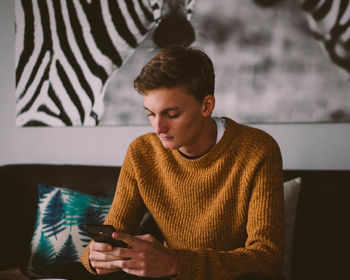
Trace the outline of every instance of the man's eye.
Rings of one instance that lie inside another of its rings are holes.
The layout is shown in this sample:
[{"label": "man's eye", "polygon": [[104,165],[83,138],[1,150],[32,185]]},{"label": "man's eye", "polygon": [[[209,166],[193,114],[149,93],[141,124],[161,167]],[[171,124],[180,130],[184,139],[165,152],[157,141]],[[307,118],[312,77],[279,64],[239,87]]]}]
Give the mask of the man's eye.
[{"label": "man's eye", "polygon": [[168,114],[168,117],[171,118],[175,118],[179,117],[180,114]]},{"label": "man's eye", "polygon": [[150,117],[154,116],[154,113],[149,113],[147,114],[149,118]]}]

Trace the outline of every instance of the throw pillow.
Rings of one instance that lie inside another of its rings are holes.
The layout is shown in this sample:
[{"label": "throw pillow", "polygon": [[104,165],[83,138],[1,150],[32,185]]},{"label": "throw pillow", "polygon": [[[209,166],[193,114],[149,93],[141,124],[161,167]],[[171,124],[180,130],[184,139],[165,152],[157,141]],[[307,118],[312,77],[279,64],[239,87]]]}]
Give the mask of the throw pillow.
[{"label": "throw pillow", "polygon": [[110,208],[113,198],[111,197],[97,197],[79,192],[66,188],[61,188],[39,184],[38,189],[39,198],[37,212],[37,218],[31,245],[31,254],[28,261],[27,272],[28,276],[33,277],[47,277],[56,263],[69,262],[79,261],[80,256],[91,239],[83,227],[84,224],[101,224],[103,223]]},{"label": "throw pillow", "polygon": [[299,192],[301,187],[301,178],[299,177],[288,181],[284,183],[284,192],[285,214],[285,248],[284,261],[283,274],[286,280],[291,280],[291,264],[293,244],[293,237],[295,221]]}]

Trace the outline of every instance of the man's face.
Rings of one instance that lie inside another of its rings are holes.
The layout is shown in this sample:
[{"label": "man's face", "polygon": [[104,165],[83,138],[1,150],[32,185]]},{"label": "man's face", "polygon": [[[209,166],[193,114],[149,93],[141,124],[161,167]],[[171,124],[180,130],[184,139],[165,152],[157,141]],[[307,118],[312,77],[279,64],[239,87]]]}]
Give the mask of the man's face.
[{"label": "man's face", "polygon": [[144,108],[147,110],[150,122],[155,132],[161,141],[164,147],[168,149],[178,149],[181,151],[185,151],[195,149],[203,128],[203,120],[204,118],[202,114],[203,106],[194,96],[188,94],[181,88],[162,88],[148,91],[144,98]]}]

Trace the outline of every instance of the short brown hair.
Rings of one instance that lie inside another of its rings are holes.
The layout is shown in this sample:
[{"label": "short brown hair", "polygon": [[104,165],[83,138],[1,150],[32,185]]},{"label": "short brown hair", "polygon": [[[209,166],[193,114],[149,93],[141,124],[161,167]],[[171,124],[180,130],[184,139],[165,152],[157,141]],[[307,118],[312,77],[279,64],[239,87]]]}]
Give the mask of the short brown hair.
[{"label": "short brown hair", "polygon": [[143,67],[140,74],[134,81],[134,87],[140,94],[145,95],[148,91],[160,88],[173,88],[180,87],[185,89],[187,93],[194,96],[201,102],[207,94],[214,95],[215,83],[215,77],[213,64],[210,58],[202,50],[191,48],[187,48],[178,45],[174,45],[163,49]]}]

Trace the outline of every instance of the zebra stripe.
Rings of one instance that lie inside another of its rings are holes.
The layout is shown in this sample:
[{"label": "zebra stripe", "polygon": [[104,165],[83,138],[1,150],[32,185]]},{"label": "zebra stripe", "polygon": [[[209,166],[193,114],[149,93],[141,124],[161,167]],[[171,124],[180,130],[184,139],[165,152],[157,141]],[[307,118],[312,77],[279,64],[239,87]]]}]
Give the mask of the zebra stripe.
[{"label": "zebra stripe", "polygon": [[[349,0],[299,0],[300,6],[305,13],[310,30],[314,37],[319,40],[333,63],[350,72],[350,7]],[[274,6],[283,0],[254,0],[254,2],[260,6],[265,7]]]},{"label": "zebra stripe", "polygon": [[[161,18],[161,10],[163,0],[16,0],[16,70],[17,126],[58,126],[97,125],[102,117],[104,109],[103,99],[105,91],[106,82],[113,72],[119,69],[128,58],[154,25],[155,19],[159,22]],[[185,6],[188,18],[192,12],[195,0],[187,0]]]},{"label": "zebra stripe", "polygon": [[315,37],[320,40],[332,61],[336,64],[349,72],[350,72],[350,5],[349,0],[300,0],[301,4],[301,8],[305,11],[310,29]]},{"label": "zebra stripe", "polygon": [[[146,36],[148,31],[161,20],[161,14],[162,0],[33,0],[16,0],[16,81],[17,115],[16,122],[17,126],[76,126],[83,125],[92,126],[97,125],[103,116],[104,106],[103,100],[105,92],[106,82],[113,72],[118,70],[122,65],[133,53],[138,45]],[[188,19],[191,16],[195,0],[183,0]]]},{"label": "zebra stripe", "polygon": [[103,90],[105,83],[113,71],[117,70],[134,51],[153,24],[153,12],[147,0],[93,0],[89,1],[81,0],[16,0],[16,68],[17,126],[37,125],[56,126],[97,125],[102,116],[104,108],[103,101]]},{"label": "zebra stripe", "polygon": [[79,2],[75,0],[72,6],[72,2],[68,2],[68,10],[70,14],[70,18],[72,23],[71,25],[74,35],[76,39],[79,43],[79,47],[86,62],[90,70],[93,74],[97,76],[103,81],[107,79],[108,74],[111,70],[112,61],[103,53],[100,50],[97,46],[93,37],[90,31],[89,22],[86,16],[83,11],[83,9]]}]

